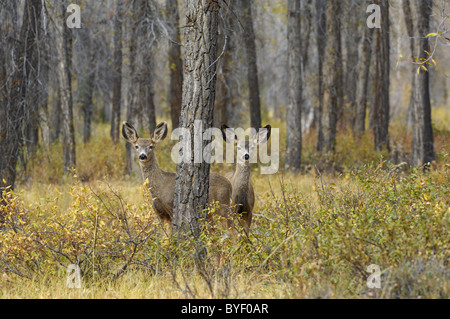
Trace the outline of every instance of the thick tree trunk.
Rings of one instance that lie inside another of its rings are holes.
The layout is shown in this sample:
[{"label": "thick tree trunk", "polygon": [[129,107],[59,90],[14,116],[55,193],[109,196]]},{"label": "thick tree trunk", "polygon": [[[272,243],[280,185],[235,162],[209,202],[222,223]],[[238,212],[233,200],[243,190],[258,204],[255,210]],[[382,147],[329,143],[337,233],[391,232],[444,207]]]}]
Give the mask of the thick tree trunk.
[{"label": "thick tree trunk", "polygon": [[376,94],[373,113],[373,128],[375,149],[378,150],[387,149],[389,152],[389,120],[390,104],[389,99],[390,77],[390,46],[389,42],[390,40],[389,31],[390,27],[389,16],[389,2],[384,0],[378,0],[377,3],[381,8],[381,29],[375,30],[377,39],[376,46]]},{"label": "thick tree trunk", "polygon": [[288,0],[288,16],[287,20],[288,28],[288,67],[289,89],[289,101],[287,106],[286,117],[287,141],[285,163],[285,170],[294,172],[300,170],[302,144],[302,127],[301,123],[302,93],[302,85],[303,67],[301,33],[301,0]]},{"label": "thick tree trunk", "polygon": [[322,119],[323,145],[322,150],[327,152],[335,150],[337,122],[338,118],[338,108],[340,96],[340,85],[341,87],[340,76],[342,73],[340,69],[341,65],[341,52],[339,51],[340,45],[339,19],[340,13],[341,2],[330,0],[327,4],[327,33],[328,37],[325,52],[323,76],[324,76],[324,95],[322,115]]},{"label": "thick tree trunk", "polygon": [[253,1],[241,0],[241,7],[243,11],[244,44],[247,60],[247,75],[249,92],[250,114],[250,126],[258,130],[261,126],[261,107],[258,75],[257,60],[257,56],[254,30],[253,25],[252,9],[251,6]]},{"label": "thick tree trunk", "polygon": [[[196,238],[200,232],[199,218],[204,217],[201,211],[207,207],[209,187],[209,177],[210,165],[204,160],[199,164],[194,164],[194,157],[202,154],[205,146],[211,142],[205,139],[198,145],[194,143],[195,135],[202,134],[212,126],[216,78],[216,61],[218,29],[218,20],[219,4],[206,0],[188,0],[186,4],[186,23],[184,39],[185,60],[182,111],[181,109],[180,125],[190,133],[190,141],[186,140],[181,141],[185,147],[184,152],[189,148],[191,152],[190,161],[183,161],[177,165],[177,176],[175,190],[173,225],[174,233],[182,237],[186,234],[192,234]],[[194,122],[197,120],[201,121],[203,132],[194,132]]]},{"label": "thick tree trunk", "polygon": [[[412,114],[413,122],[412,161],[412,165],[417,166],[430,163],[435,159],[434,144],[431,116],[431,108],[429,82],[429,72],[420,68],[419,72],[415,74],[415,84],[413,110]],[[430,29],[430,17],[432,13],[432,0],[415,0],[415,6],[417,21],[415,29],[419,49],[417,53],[419,62],[428,59],[426,51],[430,52],[427,35]]]},{"label": "thick tree trunk", "polygon": [[171,22],[170,34],[171,38],[169,42],[169,49],[168,54],[170,70],[170,88],[168,97],[168,101],[170,108],[172,126],[172,130],[178,127],[181,110],[182,98],[183,74],[183,64],[181,54],[181,50],[179,26],[178,0],[166,0],[166,8],[168,17]]},{"label": "thick tree trunk", "polygon": [[121,99],[121,93],[122,87],[121,83],[122,79],[122,14],[122,0],[116,0],[117,2],[116,10],[114,18],[114,28],[113,43],[114,47],[113,62],[113,84],[111,118],[111,138],[113,143],[117,144],[119,140],[120,127]]}]

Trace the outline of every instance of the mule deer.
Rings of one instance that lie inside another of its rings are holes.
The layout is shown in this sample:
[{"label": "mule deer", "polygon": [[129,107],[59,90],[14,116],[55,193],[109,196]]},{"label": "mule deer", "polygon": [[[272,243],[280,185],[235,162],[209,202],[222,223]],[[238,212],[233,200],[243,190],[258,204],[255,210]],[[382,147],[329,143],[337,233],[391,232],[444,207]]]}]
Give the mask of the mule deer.
[{"label": "mule deer", "polygon": [[224,140],[228,143],[232,143],[233,142],[236,148],[236,164],[235,171],[226,175],[229,179],[232,185],[232,204],[236,206],[235,213],[242,218],[243,222],[242,224],[247,235],[249,235],[250,228],[252,220],[252,213],[254,206],[255,199],[254,190],[251,181],[251,167],[250,160],[255,156],[257,156],[256,150],[259,143],[264,143],[270,138],[271,126],[267,125],[264,129],[260,130],[256,135],[251,136],[249,140],[239,140],[232,129],[231,129],[226,125],[222,125],[221,129]]},{"label": "mule deer", "polygon": [[[152,197],[155,198],[153,202],[153,207],[158,216],[165,222],[170,223],[173,215],[173,207],[176,173],[166,172],[161,169],[155,156],[156,145],[165,139],[168,130],[166,121],[161,123],[156,127],[151,138],[140,138],[135,128],[126,122],[123,122],[122,133],[123,137],[135,147],[139,162],[143,179],[148,180],[148,184]],[[228,179],[215,173],[210,174],[209,202],[219,202],[221,207],[215,211],[221,216],[226,218],[228,227],[231,227],[229,211],[232,189],[231,184]]]}]

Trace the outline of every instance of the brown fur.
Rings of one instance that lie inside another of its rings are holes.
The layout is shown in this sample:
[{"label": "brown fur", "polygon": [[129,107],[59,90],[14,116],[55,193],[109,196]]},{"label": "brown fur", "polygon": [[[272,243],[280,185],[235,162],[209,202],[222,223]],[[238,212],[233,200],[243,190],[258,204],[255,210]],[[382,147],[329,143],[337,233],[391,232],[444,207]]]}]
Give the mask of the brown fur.
[{"label": "brown fur", "polygon": [[[134,146],[139,148],[136,150],[138,151],[144,148],[152,147],[152,150],[146,149],[147,160],[139,160],[142,176],[145,182],[147,179],[151,194],[154,199],[153,203],[153,207],[158,216],[166,222],[170,223],[173,215],[173,208],[176,173],[166,172],[161,169],[157,161],[155,154],[156,144],[166,137],[167,129],[165,122],[158,125],[152,138],[140,138],[132,126],[125,122],[122,130],[124,138]],[[229,210],[232,191],[232,187],[228,179],[215,173],[210,173],[210,180],[209,202],[219,202],[221,209],[217,209],[216,212],[229,220]]]}]

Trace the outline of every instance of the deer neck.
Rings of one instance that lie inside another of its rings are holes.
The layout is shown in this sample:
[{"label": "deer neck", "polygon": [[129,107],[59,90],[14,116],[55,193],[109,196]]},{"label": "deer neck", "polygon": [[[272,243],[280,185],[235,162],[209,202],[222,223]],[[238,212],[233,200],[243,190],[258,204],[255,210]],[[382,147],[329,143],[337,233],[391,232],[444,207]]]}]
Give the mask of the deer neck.
[{"label": "deer neck", "polygon": [[154,154],[152,154],[150,160],[145,163],[138,163],[140,164],[142,176],[144,180],[148,180],[148,186],[153,196],[157,196],[158,189],[161,189],[160,185],[163,180],[163,172],[160,167]]},{"label": "deer neck", "polygon": [[250,183],[250,179],[251,167],[249,164],[241,164],[237,163],[236,166],[235,172],[233,178],[233,189],[234,189],[242,191],[246,191],[249,187]]}]

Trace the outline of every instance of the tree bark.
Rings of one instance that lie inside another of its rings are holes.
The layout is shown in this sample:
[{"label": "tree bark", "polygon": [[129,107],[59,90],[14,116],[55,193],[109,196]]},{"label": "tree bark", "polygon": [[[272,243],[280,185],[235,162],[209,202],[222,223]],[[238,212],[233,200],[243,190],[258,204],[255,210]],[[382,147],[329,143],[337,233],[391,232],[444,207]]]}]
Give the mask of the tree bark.
[{"label": "tree bark", "polygon": [[85,85],[85,92],[84,99],[82,107],[83,115],[83,142],[88,143],[91,138],[91,125],[92,121],[93,105],[92,101],[95,84],[95,64],[96,60],[95,55],[95,47],[91,40],[89,40],[89,62],[88,73]]},{"label": "tree bark", "polygon": [[113,44],[114,48],[113,61],[113,83],[111,119],[111,138],[114,144],[117,144],[119,140],[120,126],[121,98],[121,93],[122,87],[121,83],[122,79],[122,32],[122,0],[116,0],[117,2],[116,11],[114,17],[114,27]]},{"label": "tree bark", "polygon": [[[37,65],[39,60],[38,51],[38,41],[42,26],[40,20],[42,8],[42,4],[41,0],[27,0],[25,3],[22,26],[19,37],[12,46],[15,67],[7,83],[2,83],[2,85],[8,85],[8,96],[2,96],[1,114],[5,118],[1,120],[0,139],[0,187],[5,187],[10,186],[10,189],[14,189],[16,178],[16,166],[19,155],[19,151],[23,144],[24,137],[21,130],[28,127],[30,120],[29,114],[37,111],[37,104],[32,102],[33,87],[37,81],[39,75]],[[2,67],[2,73],[8,73],[8,67],[5,63]],[[5,30],[5,34],[11,32],[11,30]],[[0,74],[3,76],[7,79],[6,74]]]},{"label": "tree bark", "polygon": [[[410,0],[403,0],[402,5],[405,22],[407,32],[410,39],[411,62],[415,62],[414,56],[415,50],[414,27],[414,23],[412,17],[412,10]],[[412,68],[411,90],[410,97],[410,103],[408,109],[407,119],[406,120],[408,129],[412,128],[411,127],[412,119],[412,115],[414,104],[414,92],[416,87],[415,82],[416,77],[415,75],[416,71],[415,68]]]},{"label": "tree bark", "polygon": [[384,149],[390,150],[389,143],[389,120],[390,104],[389,99],[390,77],[390,46],[389,42],[390,40],[389,31],[390,27],[389,16],[389,2],[384,0],[378,0],[377,3],[381,8],[381,29],[375,30],[377,39],[376,46],[376,93],[373,114],[373,121],[374,143],[376,151]]},{"label": "tree bark", "polygon": [[[214,112],[214,127],[220,128],[224,124],[228,124],[228,115],[232,108],[232,72],[233,54],[235,50],[234,35],[229,31],[233,29],[233,20],[235,18],[231,11],[235,9],[228,7],[229,11],[223,13],[224,17],[222,25],[219,21],[219,29],[218,50],[217,54],[220,58],[218,62],[217,81],[216,88]],[[227,6],[231,6],[230,2]]]},{"label": "tree bark", "polygon": [[[194,164],[194,156],[203,153],[204,147],[211,142],[205,139],[198,145],[194,143],[195,135],[202,134],[212,126],[216,79],[216,63],[219,4],[208,0],[188,0],[186,4],[186,24],[184,37],[185,59],[183,93],[183,98],[180,121],[180,125],[190,133],[190,140],[180,140],[185,147],[189,147],[191,151],[190,161],[183,161],[177,165],[177,176],[175,188],[173,226],[174,233],[181,237],[187,234],[192,234],[196,239],[200,233],[199,218],[204,217],[201,211],[207,207],[209,187],[209,175],[210,165],[204,160],[199,164]],[[194,120],[201,120],[203,132],[194,132]]]},{"label": "tree bark", "polygon": [[365,126],[367,110],[367,106],[368,100],[367,101],[369,79],[371,59],[372,55],[372,48],[373,28],[366,28],[364,34],[362,45],[361,57],[359,66],[358,79],[356,84],[357,90],[357,102],[355,115],[353,123],[353,129],[356,137],[361,137],[365,130]]},{"label": "tree bark", "polygon": [[317,150],[322,152],[323,148],[323,127],[322,123],[323,103],[324,88],[323,81],[323,67],[324,55],[326,43],[326,13],[325,6],[326,8],[325,0],[315,0],[316,10],[316,37],[318,60],[317,80],[318,84],[318,104],[315,110],[315,115],[314,113],[315,120],[318,130],[318,135]]},{"label": "tree bark", "polygon": [[323,144],[322,151],[331,152],[335,150],[337,124],[338,116],[338,108],[340,96],[340,86],[341,62],[339,21],[341,2],[330,0],[328,2],[326,14],[327,18],[327,33],[328,37],[325,52],[323,77],[324,75],[324,95],[322,115],[322,120]]},{"label": "tree bark", "polygon": [[183,63],[181,55],[181,48],[180,41],[181,43],[179,28],[179,21],[178,0],[166,0],[166,8],[169,20],[171,22],[169,47],[168,54],[170,70],[170,87],[168,99],[171,115],[172,129],[178,128],[181,110],[182,98],[183,74]]},{"label": "tree bark", "polygon": [[288,0],[288,16],[287,21],[288,27],[288,67],[289,89],[289,101],[287,106],[286,117],[287,141],[285,163],[285,170],[295,172],[300,170],[302,144],[302,122],[301,124],[302,92],[303,62],[302,53],[301,28],[301,0]]},{"label": "tree bark", "polygon": [[[361,35],[362,31],[359,22],[359,16],[353,13],[360,10],[366,2],[365,1],[361,4],[357,3],[353,0],[347,0],[346,9],[346,14],[347,18],[346,21],[347,27],[345,39],[346,53],[345,76],[344,80],[345,96],[344,112],[343,124],[349,127],[353,127],[357,106],[357,90],[358,68],[358,63],[361,59],[358,48],[362,37]],[[364,23],[362,27],[365,30],[369,29]]]},{"label": "tree bark", "polygon": [[[431,163],[435,158],[433,133],[431,117],[431,108],[429,82],[429,71],[421,69],[415,75],[415,84],[413,110],[412,114],[413,122],[412,161],[412,166],[420,166],[424,164]],[[430,30],[430,17],[432,13],[432,6],[433,4],[431,0],[415,0],[415,6],[417,19],[416,27],[415,27],[418,46],[417,56],[419,61],[428,60],[428,55],[425,51],[430,52],[427,35]]]},{"label": "tree bark", "polygon": [[250,114],[250,126],[258,130],[261,126],[261,107],[258,75],[257,60],[257,56],[254,30],[253,25],[252,9],[251,6],[253,1],[241,0],[241,5],[243,12],[244,39],[244,44],[247,60],[247,76],[249,92]]},{"label": "tree bark", "polygon": [[56,47],[58,58],[58,76],[60,92],[62,121],[63,149],[63,158],[64,172],[68,173],[76,166],[75,151],[75,140],[73,118],[73,106],[71,82],[71,75],[72,35],[70,29],[66,27],[64,16],[65,18],[66,7],[63,2],[55,4],[54,13],[57,31],[56,42]]}]

